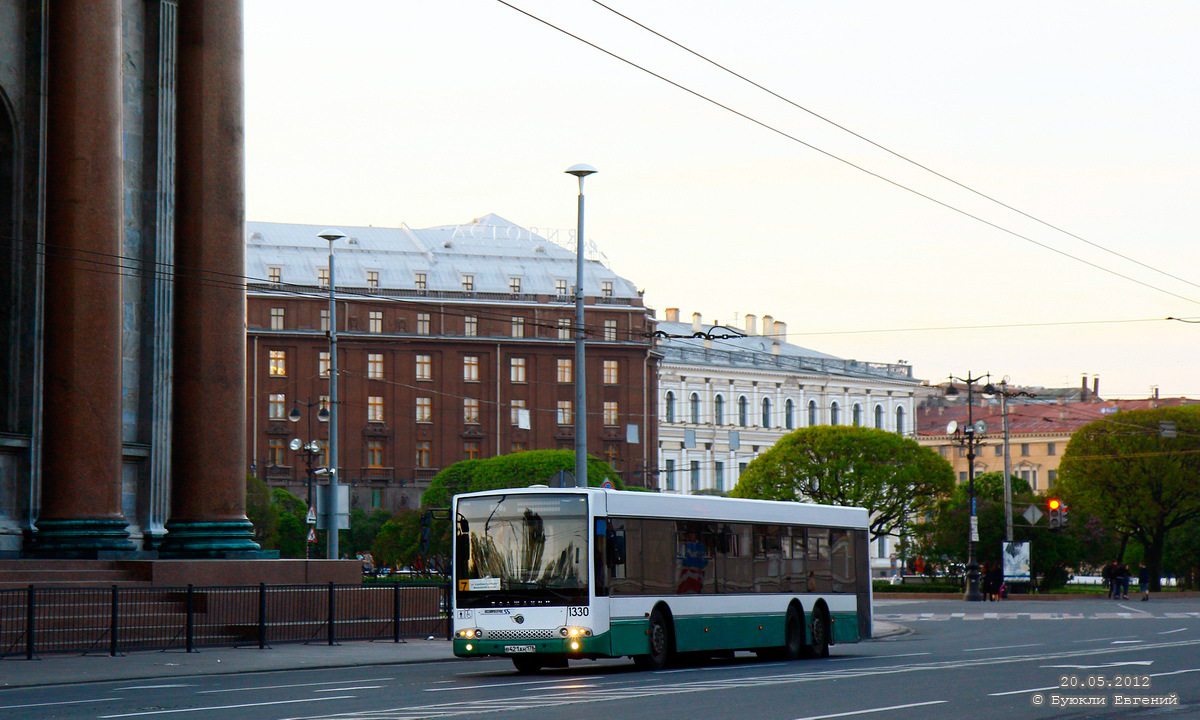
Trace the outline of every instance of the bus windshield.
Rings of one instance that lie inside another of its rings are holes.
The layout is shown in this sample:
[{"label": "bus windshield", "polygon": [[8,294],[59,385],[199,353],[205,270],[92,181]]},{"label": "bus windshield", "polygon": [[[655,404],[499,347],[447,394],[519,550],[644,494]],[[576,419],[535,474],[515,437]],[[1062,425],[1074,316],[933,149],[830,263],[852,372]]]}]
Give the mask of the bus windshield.
[{"label": "bus windshield", "polygon": [[587,497],[580,494],[498,494],[494,496],[462,498],[458,501],[456,524],[455,575],[459,607],[478,607],[502,604],[557,604],[586,601],[588,576],[587,519]]}]

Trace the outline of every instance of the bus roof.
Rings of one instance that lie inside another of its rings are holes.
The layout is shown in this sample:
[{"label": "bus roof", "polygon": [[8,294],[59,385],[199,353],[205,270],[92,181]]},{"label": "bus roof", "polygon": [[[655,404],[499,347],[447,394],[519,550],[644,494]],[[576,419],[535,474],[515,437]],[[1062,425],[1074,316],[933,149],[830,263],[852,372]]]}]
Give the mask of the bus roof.
[{"label": "bus roof", "polygon": [[640,517],[656,517],[674,519],[702,519],[779,524],[796,524],[865,529],[869,527],[869,513],[865,508],[825,505],[799,502],[728,498],[716,496],[666,494],[593,488],[561,488],[527,487],[490,490],[457,495],[454,499],[501,494],[587,494],[595,514]]}]

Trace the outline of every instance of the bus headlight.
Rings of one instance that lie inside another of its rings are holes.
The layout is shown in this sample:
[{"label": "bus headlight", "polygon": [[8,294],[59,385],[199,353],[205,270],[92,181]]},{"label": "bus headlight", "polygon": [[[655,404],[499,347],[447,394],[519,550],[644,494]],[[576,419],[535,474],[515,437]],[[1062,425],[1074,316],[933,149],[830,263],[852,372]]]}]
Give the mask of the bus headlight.
[{"label": "bus headlight", "polygon": [[456,637],[462,639],[473,639],[482,638],[483,634],[483,630],[479,628],[466,628],[468,629],[463,629],[456,632]]}]

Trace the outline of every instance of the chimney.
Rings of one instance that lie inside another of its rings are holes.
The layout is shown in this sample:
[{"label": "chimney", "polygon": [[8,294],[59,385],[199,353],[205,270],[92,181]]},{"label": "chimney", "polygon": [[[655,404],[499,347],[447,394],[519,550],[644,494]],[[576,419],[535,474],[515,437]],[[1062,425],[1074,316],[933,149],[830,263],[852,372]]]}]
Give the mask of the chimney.
[{"label": "chimney", "polygon": [[769,336],[773,334],[773,317],[769,315],[764,315],[762,318],[762,334],[765,336]]},{"label": "chimney", "polygon": [[1100,400],[1099,391],[1099,380],[1098,376],[1093,376],[1093,395],[1095,400]]},{"label": "chimney", "polygon": [[665,308],[665,320],[668,322],[679,322],[679,308]]},{"label": "chimney", "polygon": [[692,326],[693,332],[701,332],[702,319],[702,315],[698,312],[694,312],[692,315]]},{"label": "chimney", "polygon": [[757,335],[757,316],[754,314],[745,314],[745,329],[748,335]]},{"label": "chimney", "polygon": [[780,343],[787,343],[787,323],[780,321],[775,321],[774,326],[773,333],[777,338]]}]

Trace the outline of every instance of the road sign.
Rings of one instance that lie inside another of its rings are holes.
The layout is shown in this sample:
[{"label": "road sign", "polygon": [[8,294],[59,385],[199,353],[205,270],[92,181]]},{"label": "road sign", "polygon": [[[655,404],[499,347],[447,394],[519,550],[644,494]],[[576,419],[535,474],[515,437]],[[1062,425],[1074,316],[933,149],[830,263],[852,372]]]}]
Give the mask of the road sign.
[{"label": "road sign", "polygon": [[309,507],[306,519],[307,525],[315,525],[317,521],[315,510],[313,507]]},{"label": "road sign", "polygon": [[310,527],[308,535],[307,542],[311,543],[315,543],[317,539],[315,529]]},{"label": "road sign", "polygon": [[601,483],[601,487],[607,489],[613,489],[614,487],[613,483],[609,480],[606,480]]},{"label": "road sign", "polygon": [[1030,505],[1022,515],[1026,519],[1029,524],[1034,525],[1042,518],[1043,514],[1035,505]]},{"label": "road sign", "polygon": [[970,516],[970,538],[972,542],[979,542],[978,520],[978,516]]}]

